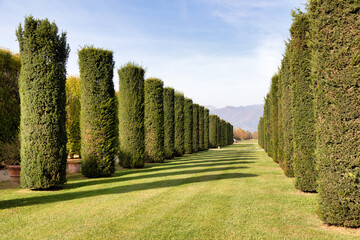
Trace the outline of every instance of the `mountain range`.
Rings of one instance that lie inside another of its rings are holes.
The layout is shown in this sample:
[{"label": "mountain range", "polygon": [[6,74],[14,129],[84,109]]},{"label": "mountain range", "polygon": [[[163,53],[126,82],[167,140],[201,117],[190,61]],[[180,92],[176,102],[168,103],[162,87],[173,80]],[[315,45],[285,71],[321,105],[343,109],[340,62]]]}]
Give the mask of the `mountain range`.
[{"label": "mountain range", "polygon": [[230,122],[234,127],[234,129],[238,127],[242,128],[243,130],[247,130],[251,132],[257,131],[258,123],[263,113],[263,104],[258,105],[240,106],[239,107],[227,106],[223,108],[217,108],[210,105],[204,106],[210,110],[210,114],[214,114],[218,116],[226,121]]}]

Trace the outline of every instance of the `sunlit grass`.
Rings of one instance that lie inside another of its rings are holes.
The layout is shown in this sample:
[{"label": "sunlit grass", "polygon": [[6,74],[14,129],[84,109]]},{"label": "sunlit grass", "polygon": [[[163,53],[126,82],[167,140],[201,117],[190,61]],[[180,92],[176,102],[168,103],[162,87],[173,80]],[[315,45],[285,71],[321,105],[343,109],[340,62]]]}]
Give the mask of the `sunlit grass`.
[{"label": "sunlit grass", "polygon": [[[245,141],[238,144],[226,147],[219,151],[206,151],[167,161],[163,164],[152,164],[143,169],[131,170],[119,169],[112,178],[86,179],[78,175],[71,176],[64,189],[56,191],[31,191],[18,188],[0,190],[0,239],[360,239],[360,230],[325,227],[316,215],[316,194],[303,194],[294,189],[293,180],[285,177],[281,169],[262,150],[258,151],[256,141]],[[7,188],[8,183],[1,183],[0,188]]]}]

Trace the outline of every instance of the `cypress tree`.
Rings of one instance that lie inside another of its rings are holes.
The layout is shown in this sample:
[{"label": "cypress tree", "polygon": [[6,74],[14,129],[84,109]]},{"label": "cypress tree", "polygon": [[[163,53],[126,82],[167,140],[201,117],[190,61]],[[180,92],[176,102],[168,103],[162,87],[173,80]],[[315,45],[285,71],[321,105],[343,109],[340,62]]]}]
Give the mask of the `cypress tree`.
[{"label": "cypress tree", "polygon": [[174,103],[175,99],[174,94],[174,89],[169,87],[165,87],[167,88],[164,88],[164,98],[163,102],[164,106],[164,152],[165,158],[171,158],[174,156],[174,152],[175,130],[175,114]]},{"label": "cypress tree", "polygon": [[269,151],[270,147],[270,111],[269,94],[266,95],[264,106],[264,149],[267,154],[271,157]]},{"label": "cypress tree", "polygon": [[199,151],[204,150],[204,108],[203,106],[199,106],[199,132],[198,130],[199,134]]},{"label": "cypress tree", "polygon": [[66,79],[66,109],[67,117],[66,121],[67,141],[67,150],[68,154],[71,158],[75,155],[80,155],[81,145],[80,121],[80,77],[71,76]]},{"label": "cypress tree", "polygon": [[25,18],[24,29],[20,24],[16,33],[20,48],[21,68],[19,79],[19,85],[21,104],[21,118],[20,122],[21,142],[21,183],[22,187],[34,189],[44,189],[63,184],[66,182],[66,115],[65,109],[66,99],[65,87],[66,77],[66,64],[70,49],[66,41],[66,33],[58,34],[58,29],[55,23],[50,23],[47,19],[43,20],[35,19],[32,16]]},{"label": "cypress tree", "polygon": [[145,86],[144,90],[145,94],[145,117],[144,121],[145,129],[145,157],[148,162],[164,162],[164,123],[163,88],[163,82],[159,79],[154,78],[150,78],[145,80]]},{"label": "cypress tree", "polygon": [[119,103],[118,101],[119,109],[119,155],[120,165],[127,168],[140,168],[144,166],[145,148],[144,116],[144,78],[145,70],[141,67],[132,63],[129,63],[118,70],[119,80]]},{"label": "cypress tree", "polygon": [[284,56],[282,60],[279,77],[280,96],[279,103],[280,114],[279,125],[279,129],[281,129],[279,136],[279,162],[286,176],[290,177],[294,177],[294,155],[293,150],[294,146],[293,141],[293,121],[292,100],[291,102],[292,94],[292,86],[290,71],[290,60],[289,56],[290,54],[289,45],[287,44]]},{"label": "cypress tree", "polygon": [[193,104],[193,134],[192,132],[193,140],[192,142],[193,146],[193,151],[194,153],[199,151],[199,105],[197,104]]},{"label": "cypress tree", "polygon": [[270,126],[269,124],[270,130],[270,143],[271,147],[269,148],[270,154],[273,159],[275,162],[279,162],[278,157],[278,131],[279,133],[278,124],[278,99],[277,94],[278,96],[278,90],[279,74],[276,74],[272,77],[271,82],[270,93],[269,97],[271,98],[269,99],[270,105]]},{"label": "cypress tree", "polygon": [[209,147],[214,148],[216,148],[218,146],[217,142],[217,138],[218,122],[217,122],[218,120],[216,115],[211,115],[213,114],[209,115]]},{"label": "cypress tree", "polygon": [[20,99],[19,94],[18,79],[20,71],[21,63],[20,58],[18,54],[13,54],[6,50],[0,48],[0,142],[9,142],[17,137],[19,131],[20,119]]},{"label": "cypress tree", "polygon": [[293,23],[290,29],[291,36],[290,47],[291,53],[290,58],[291,72],[292,103],[294,140],[294,164],[295,186],[302,191],[309,192],[316,192],[316,180],[317,176],[315,168],[315,120],[313,106],[313,94],[311,84],[312,84],[310,76],[310,50],[307,43],[307,36],[309,28],[309,20],[307,15],[301,12],[293,12]]},{"label": "cypress tree", "polygon": [[174,146],[175,154],[176,156],[180,156],[185,152],[184,145],[184,96],[183,94],[179,92],[175,92],[175,102],[174,106],[175,110],[175,127]]},{"label": "cypress tree", "polygon": [[189,154],[193,152],[193,103],[191,99],[187,98],[185,98],[184,103],[184,147],[185,153]]},{"label": "cypress tree", "polygon": [[311,45],[312,53],[312,74],[314,83],[315,111],[317,115],[316,132],[316,148],[317,167],[319,175],[318,184],[319,208],[318,212],[321,219],[328,224],[349,227],[360,227],[360,221],[360,143],[360,133],[359,129],[360,117],[360,106],[359,102],[360,90],[360,51],[359,38],[360,34],[359,1],[313,1],[309,3]]},{"label": "cypress tree", "polygon": [[114,64],[112,51],[91,47],[85,47],[78,52],[79,58],[79,64],[81,83],[81,95],[80,99],[81,105],[81,147],[82,165],[81,170],[83,175],[87,177],[100,177],[109,176],[115,172],[115,159],[118,143],[118,125],[115,95],[113,80],[113,72]]},{"label": "cypress tree", "polygon": [[215,116],[217,117],[217,139],[216,141],[217,147],[220,146],[221,146],[222,132],[221,123],[220,119],[221,120],[219,116]]},{"label": "cypress tree", "polygon": [[204,111],[204,148],[205,150],[209,149],[209,109],[205,108]]},{"label": "cypress tree", "polygon": [[220,133],[221,131],[220,146],[222,147],[228,145],[226,144],[227,142],[227,136],[226,121],[222,119],[220,119]]}]

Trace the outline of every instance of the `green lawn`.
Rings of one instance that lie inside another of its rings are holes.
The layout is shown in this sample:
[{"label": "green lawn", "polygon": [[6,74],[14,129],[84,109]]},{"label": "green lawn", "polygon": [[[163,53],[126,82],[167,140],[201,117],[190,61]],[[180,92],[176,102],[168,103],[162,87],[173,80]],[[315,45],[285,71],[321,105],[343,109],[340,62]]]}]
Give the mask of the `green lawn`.
[{"label": "green lawn", "polygon": [[63,190],[53,191],[33,191],[16,188],[8,188],[9,183],[0,183],[0,239],[180,239],[336,239],[360,239],[360,229],[348,229],[324,226],[316,215],[316,194],[303,194],[294,189],[292,180],[284,176],[281,169],[261,150],[256,150],[258,145],[253,141],[245,141],[241,143],[226,147],[221,150],[212,150],[198,153],[167,161],[163,164],[148,164],[145,169],[133,170],[119,169],[113,178],[86,179],[78,175],[70,176],[68,182]]}]

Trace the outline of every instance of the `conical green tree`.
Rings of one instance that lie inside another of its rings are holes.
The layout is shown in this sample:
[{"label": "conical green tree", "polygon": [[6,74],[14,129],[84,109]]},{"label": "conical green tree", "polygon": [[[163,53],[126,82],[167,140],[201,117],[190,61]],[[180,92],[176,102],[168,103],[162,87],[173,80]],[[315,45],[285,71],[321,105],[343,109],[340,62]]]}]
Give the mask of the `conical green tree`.
[{"label": "conical green tree", "polygon": [[204,109],[206,109],[202,106],[199,106],[199,151],[204,150]]},{"label": "conical green tree", "polygon": [[115,170],[115,158],[118,147],[118,123],[115,94],[113,80],[113,72],[114,64],[112,51],[91,47],[84,47],[78,52],[79,58],[79,64],[81,83],[81,95],[80,99],[81,105],[81,126],[81,152],[82,162],[81,171],[84,176],[92,178],[109,176],[113,174]]},{"label": "conical green tree", "polygon": [[164,154],[165,158],[169,159],[173,157],[174,156],[174,152],[175,130],[175,102],[174,89],[169,87],[165,87],[167,88],[164,88],[164,138]]},{"label": "conical green tree", "polygon": [[216,147],[222,146],[221,145],[222,135],[221,120],[219,116],[215,116],[217,117],[217,133],[216,138],[217,136],[216,142],[217,146]]},{"label": "conical green tree", "polygon": [[[285,53],[283,58],[281,62],[281,66],[279,74],[279,99],[278,103],[279,115],[279,129],[282,129],[279,132],[279,144],[278,153],[279,163],[283,170],[286,176],[290,177],[294,177],[294,145],[293,140],[294,136],[293,127],[293,117],[292,90],[292,84],[290,70],[290,53],[289,44],[286,44]],[[263,130],[264,134],[264,144],[267,144],[266,140],[267,140],[266,124],[269,124],[264,117],[264,125],[265,125]]]},{"label": "conical green tree", "polygon": [[118,102],[119,108],[118,112],[119,116],[119,155],[120,165],[127,168],[140,168],[144,166],[145,150],[144,112],[144,78],[145,70],[141,67],[132,63],[129,63],[118,70],[119,79],[119,100]]},{"label": "conical green tree", "polygon": [[187,98],[185,98],[184,103],[184,149],[187,154],[193,153],[193,103],[191,99]]},{"label": "conical green tree", "polygon": [[328,224],[349,227],[360,227],[360,127],[360,103],[359,99],[360,93],[360,22],[359,1],[317,1],[311,0],[309,4],[311,45],[312,53],[312,77],[314,82],[315,110],[317,116],[316,131],[317,141],[316,156],[317,167],[319,175],[318,186],[319,207],[318,214],[323,221]]},{"label": "conical green tree", "polygon": [[193,146],[193,151],[194,153],[199,151],[199,105],[197,104],[193,104],[193,130],[192,134],[193,138],[192,142]]},{"label": "conical green tree", "polygon": [[81,107],[80,100],[80,77],[71,76],[66,79],[66,107],[67,117],[66,121],[67,139],[67,150],[68,154],[71,158],[75,155],[80,155],[81,147],[80,119],[80,111]]},{"label": "conical green tree", "polygon": [[211,115],[213,114],[209,115],[209,147],[211,148],[215,148],[219,145],[217,144],[218,138],[218,119],[216,115]]},{"label": "conical green tree", "polygon": [[205,108],[204,111],[204,148],[205,150],[209,149],[209,109]]},{"label": "conical green tree", "polygon": [[145,80],[145,86],[144,90],[145,94],[145,117],[144,121],[145,127],[145,153],[146,161],[151,162],[164,162],[164,121],[163,90],[163,82],[159,79],[154,78],[150,78]]},{"label": "conical green tree", "polygon": [[175,111],[175,124],[174,143],[175,156],[180,156],[185,152],[184,145],[184,96],[183,94],[179,92],[175,92],[175,101],[174,105]]},{"label": "conical green tree", "polygon": [[43,20],[35,19],[31,16],[25,18],[24,29],[20,24],[16,33],[20,48],[21,68],[19,80],[19,84],[21,104],[21,121],[20,125],[21,139],[21,184],[23,188],[38,189],[44,189],[63,184],[66,182],[66,160],[67,156],[66,151],[66,113],[65,109],[66,99],[65,87],[66,77],[66,64],[70,49],[66,41],[66,33],[58,34],[58,29],[55,23],[50,23],[47,19]]},{"label": "conical green tree", "polygon": [[18,79],[20,71],[21,63],[20,58],[18,54],[14,54],[7,50],[0,48],[0,142],[10,142],[18,136],[20,121],[20,100],[18,83]]},{"label": "conical green tree", "polygon": [[310,72],[311,68],[310,63],[311,56],[307,41],[310,22],[307,15],[301,12],[293,12],[293,23],[290,29],[291,36],[290,47],[291,54],[290,56],[292,92],[293,131],[294,133],[293,139],[294,143],[294,164],[295,186],[300,190],[306,192],[315,192],[317,187],[316,182],[317,175],[316,171],[315,154],[316,141],[315,134],[315,118],[313,106],[313,97],[312,82],[310,76]]}]

